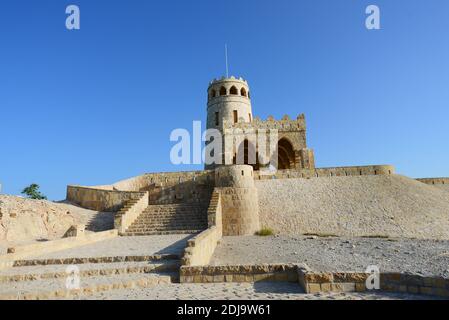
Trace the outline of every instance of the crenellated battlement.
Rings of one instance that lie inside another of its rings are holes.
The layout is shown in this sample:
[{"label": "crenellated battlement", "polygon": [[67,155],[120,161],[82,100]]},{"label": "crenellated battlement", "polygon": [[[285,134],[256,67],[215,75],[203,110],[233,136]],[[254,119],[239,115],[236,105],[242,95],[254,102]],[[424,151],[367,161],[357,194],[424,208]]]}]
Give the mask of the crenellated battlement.
[{"label": "crenellated battlement", "polygon": [[223,129],[232,129],[253,130],[264,129],[266,130],[275,129],[279,131],[306,131],[306,123],[304,114],[300,114],[296,119],[292,119],[286,114],[281,120],[277,120],[272,116],[267,117],[267,119],[263,120],[259,117],[255,117],[251,123],[240,121],[238,123],[234,123],[228,120],[223,121]]}]

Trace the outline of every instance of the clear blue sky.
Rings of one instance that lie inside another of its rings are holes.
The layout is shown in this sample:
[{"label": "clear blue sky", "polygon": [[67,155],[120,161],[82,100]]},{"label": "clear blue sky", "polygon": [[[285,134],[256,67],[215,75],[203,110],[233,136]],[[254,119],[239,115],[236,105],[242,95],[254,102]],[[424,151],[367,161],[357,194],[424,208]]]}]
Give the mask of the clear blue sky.
[{"label": "clear blue sky", "polygon": [[[315,150],[317,166],[334,166],[380,164],[394,164],[400,173],[413,177],[449,176],[449,14],[449,1],[334,0],[282,1],[241,0],[213,1],[84,0],[62,1],[49,0],[31,1],[1,1],[0,10],[0,179],[4,193],[19,194],[23,187],[36,182],[51,199],[64,199],[67,184],[93,185],[110,183],[146,172],[192,170],[199,166],[175,166],[170,163],[169,152],[173,144],[168,138],[174,128],[191,128],[193,120],[206,120],[206,90],[209,80],[224,74],[224,43],[229,45],[231,73],[248,79],[252,92],[254,114],[262,117],[307,114],[309,146]],[[75,3],[81,8],[81,31],[65,30],[65,7]],[[365,9],[370,3],[380,6],[382,30],[370,31],[365,28]]]}]

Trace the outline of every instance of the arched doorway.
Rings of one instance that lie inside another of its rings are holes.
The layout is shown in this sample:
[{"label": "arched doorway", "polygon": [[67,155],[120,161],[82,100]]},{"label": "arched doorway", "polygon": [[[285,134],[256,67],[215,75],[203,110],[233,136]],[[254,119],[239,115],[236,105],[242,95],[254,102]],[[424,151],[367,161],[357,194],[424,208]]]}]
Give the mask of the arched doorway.
[{"label": "arched doorway", "polygon": [[[253,166],[253,170],[259,170],[259,166],[258,157],[255,145],[247,140],[246,138],[239,146],[235,155],[234,156],[233,160],[233,164],[242,164],[249,165]],[[243,159],[243,164],[242,162]]]},{"label": "arched doorway", "polygon": [[294,169],[295,165],[295,156],[292,144],[287,140],[287,139],[283,138],[278,142],[278,168],[279,170],[283,170]]}]

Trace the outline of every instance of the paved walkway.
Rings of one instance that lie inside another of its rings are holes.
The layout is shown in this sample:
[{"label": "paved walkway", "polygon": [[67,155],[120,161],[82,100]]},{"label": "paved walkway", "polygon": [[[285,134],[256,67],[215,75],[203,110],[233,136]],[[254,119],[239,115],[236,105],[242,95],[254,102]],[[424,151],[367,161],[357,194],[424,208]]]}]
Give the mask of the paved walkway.
[{"label": "paved walkway", "polygon": [[338,293],[316,294],[304,294],[299,285],[293,283],[273,282],[262,282],[258,283],[232,283],[210,284],[166,284],[143,289],[116,290],[97,294],[86,299],[111,300],[219,300],[320,300],[324,299],[329,300],[406,300],[429,299],[436,299],[431,297],[406,294],[378,293]]},{"label": "paved walkway", "polygon": [[187,240],[193,236],[191,235],[159,235],[155,236],[127,237],[119,237],[67,250],[60,251],[53,253],[34,257],[32,258],[47,259],[53,259],[94,257],[132,256],[145,256],[159,254],[172,254],[181,255],[186,245]]}]

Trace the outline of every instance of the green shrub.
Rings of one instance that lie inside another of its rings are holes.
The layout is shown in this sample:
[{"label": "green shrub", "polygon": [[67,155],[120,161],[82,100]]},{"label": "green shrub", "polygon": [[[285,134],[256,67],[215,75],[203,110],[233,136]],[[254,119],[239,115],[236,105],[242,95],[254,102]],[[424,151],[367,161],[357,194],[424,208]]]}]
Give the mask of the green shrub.
[{"label": "green shrub", "polygon": [[274,235],[274,231],[271,228],[265,227],[263,228],[259,231],[256,232],[256,235],[259,236],[270,236]]},{"label": "green shrub", "polygon": [[38,200],[47,200],[47,197],[40,192],[39,190],[40,186],[36,184],[31,184],[31,185],[23,189],[22,194],[26,195],[28,198]]}]

